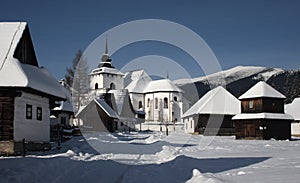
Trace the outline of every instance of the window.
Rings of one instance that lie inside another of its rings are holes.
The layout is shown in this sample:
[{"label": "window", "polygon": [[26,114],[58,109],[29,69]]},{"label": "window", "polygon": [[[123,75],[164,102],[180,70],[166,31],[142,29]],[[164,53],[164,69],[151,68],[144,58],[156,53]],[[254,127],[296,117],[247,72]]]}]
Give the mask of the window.
[{"label": "window", "polygon": [[174,101],[177,102],[177,98],[178,97],[174,96]]},{"label": "window", "polygon": [[98,83],[95,84],[95,89],[98,89]]},{"label": "window", "polygon": [[26,104],[26,119],[32,119],[32,105]]},{"label": "window", "polygon": [[140,108],[138,109],[143,108],[143,106],[142,101],[139,101],[138,108]]},{"label": "window", "polygon": [[117,89],[116,88],[114,83],[111,83],[110,85],[110,89],[113,90]]},{"label": "window", "polygon": [[41,122],[42,118],[42,107],[37,107],[37,114],[36,112],[37,117],[36,115],[37,120],[40,120]]},{"label": "window", "polygon": [[166,96],[164,99],[164,108],[168,108],[168,98]]},{"label": "window", "polygon": [[190,121],[191,130],[193,128],[193,124],[192,123],[194,122]]},{"label": "window", "polygon": [[158,100],[159,99],[155,98],[155,109],[158,109]]},{"label": "window", "polygon": [[148,98],[147,101],[147,107],[150,107],[150,98]]},{"label": "window", "polygon": [[253,105],[253,101],[250,101],[249,104],[249,108],[252,109],[254,104]]}]

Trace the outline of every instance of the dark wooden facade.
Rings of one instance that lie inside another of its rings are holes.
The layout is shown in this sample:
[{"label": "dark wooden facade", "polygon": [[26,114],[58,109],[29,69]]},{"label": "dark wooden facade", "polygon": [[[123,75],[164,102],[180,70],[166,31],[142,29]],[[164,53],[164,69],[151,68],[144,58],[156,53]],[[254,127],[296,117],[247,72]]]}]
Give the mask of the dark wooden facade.
[{"label": "dark wooden facade", "polygon": [[[200,114],[194,116],[195,121],[198,121],[196,126],[195,128],[195,132],[199,132],[199,134],[210,135],[216,135],[216,134],[220,136],[233,135],[234,135],[235,131],[235,123],[232,119],[233,115],[212,114]],[[211,122],[208,124],[209,119]],[[219,126],[220,124],[221,121],[221,126]]]},{"label": "dark wooden facade", "polygon": [[[283,140],[291,138],[291,120],[287,119],[270,119],[266,118],[264,119],[260,119],[254,118],[256,119],[237,119],[235,122],[235,127],[236,139],[261,139],[268,140],[273,138],[277,140]],[[284,114],[284,98],[276,98],[263,97],[257,98],[245,99],[241,100],[241,109],[242,113],[248,113],[252,114],[259,113],[269,113]]]},{"label": "dark wooden facade", "polygon": [[273,138],[277,140],[283,140],[290,139],[291,137],[291,122],[290,120],[268,119],[250,119],[246,120],[240,120],[236,121],[236,139],[255,139],[268,140]]},{"label": "dark wooden facade", "polygon": [[14,113],[14,97],[10,96],[0,96],[0,141],[6,141],[13,140]]},{"label": "dark wooden facade", "polygon": [[[259,113],[263,112],[274,113],[284,113],[284,103],[283,99],[264,97],[266,98],[261,98],[245,99],[241,100],[241,112],[244,113]],[[250,105],[251,101],[253,104],[251,108]]]}]

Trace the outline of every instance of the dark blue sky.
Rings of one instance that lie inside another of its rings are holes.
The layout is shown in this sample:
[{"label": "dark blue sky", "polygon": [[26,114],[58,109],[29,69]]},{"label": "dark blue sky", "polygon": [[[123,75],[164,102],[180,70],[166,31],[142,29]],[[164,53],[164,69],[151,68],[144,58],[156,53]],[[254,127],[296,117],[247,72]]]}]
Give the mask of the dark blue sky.
[{"label": "dark blue sky", "polygon": [[[31,34],[40,64],[46,67],[58,80],[64,76],[65,68],[70,65],[78,49],[85,50],[90,43],[101,34],[109,29],[126,22],[139,19],[162,19],[176,22],[185,26],[196,32],[206,41],[217,57],[223,69],[239,65],[254,65],[272,67],[277,67],[285,69],[300,69],[300,20],[300,1],[258,0],[237,1],[229,0],[186,1],[180,0],[165,1],[159,0],[113,0],[91,1],[53,0],[45,2],[35,1],[22,1],[9,0],[0,2],[0,21],[28,21]],[[176,60],[191,60],[192,58],[172,46],[155,42],[145,42],[130,45],[121,49],[112,56],[114,65],[119,69],[132,59],[146,55],[157,54]],[[202,72],[190,67],[193,76],[199,76]]]}]

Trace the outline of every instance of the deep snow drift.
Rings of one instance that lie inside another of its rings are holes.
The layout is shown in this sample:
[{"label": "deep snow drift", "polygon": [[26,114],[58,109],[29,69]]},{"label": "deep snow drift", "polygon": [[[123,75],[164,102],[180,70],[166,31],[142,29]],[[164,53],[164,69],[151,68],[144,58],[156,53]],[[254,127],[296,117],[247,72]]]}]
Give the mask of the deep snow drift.
[{"label": "deep snow drift", "polygon": [[[299,182],[300,178],[300,141],[296,139],[292,141],[277,141],[235,140],[234,137],[214,137],[192,136],[180,133],[173,133],[166,138],[165,135],[160,133],[145,132],[143,133],[116,133],[112,134],[102,133],[85,134],[86,139],[82,137],[76,137],[62,144],[62,149],[58,150],[54,148],[52,151],[29,154],[25,157],[0,157],[0,172],[1,182],[144,182],[247,182]],[[208,142],[213,138],[212,142],[206,146],[199,146],[201,140],[207,140]]]}]

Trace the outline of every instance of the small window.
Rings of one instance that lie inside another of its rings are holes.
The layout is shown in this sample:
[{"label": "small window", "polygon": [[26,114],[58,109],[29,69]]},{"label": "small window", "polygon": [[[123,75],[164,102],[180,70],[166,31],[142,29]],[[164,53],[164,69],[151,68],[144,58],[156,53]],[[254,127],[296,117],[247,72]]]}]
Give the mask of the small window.
[{"label": "small window", "polygon": [[32,119],[32,105],[26,104],[26,119]]},{"label": "small window", "polygon": [[95,89],[98,89],[98,83],[95,84]]},{"label": "small window", "polygon": [[143,108],[143,106],[142,101],[139,101],[138,107],[139,109]]},{"label": "small window", "polygon": [[110,84],[110,89],[113,90],[117,89],[116,88],[115,84],[113,83]]},{"label": "small window", "polygon": [[36,117],[38,121],[39,119],[41,122],[42,118],[42,107],[37,107],[37,114],[36,112],[37,115]]},{"label": "small window", "polygon": [[190,122],[191,130],[193,127],[193,125],[191,120]]},{"label": "small window", "polygon": [[177,102],[177,98],[178,97],[174,96],[174,101]]},{"label": "small window", "polygon": [[166,96],[164,99],[164,108],[168,108],[168,98]]},{"label": "small window", "polygon": [[159,99],[155,98],[155,109],[158,109],[158,100]]},{"label": "small window", "polygon": [[147,101],[147,107],[150,107],[150,98],[148,98]]},{"label": "small window", "polygon": [[253,101],[250,101],[249,104],[249,108],[252,109],[254,105]]}]

